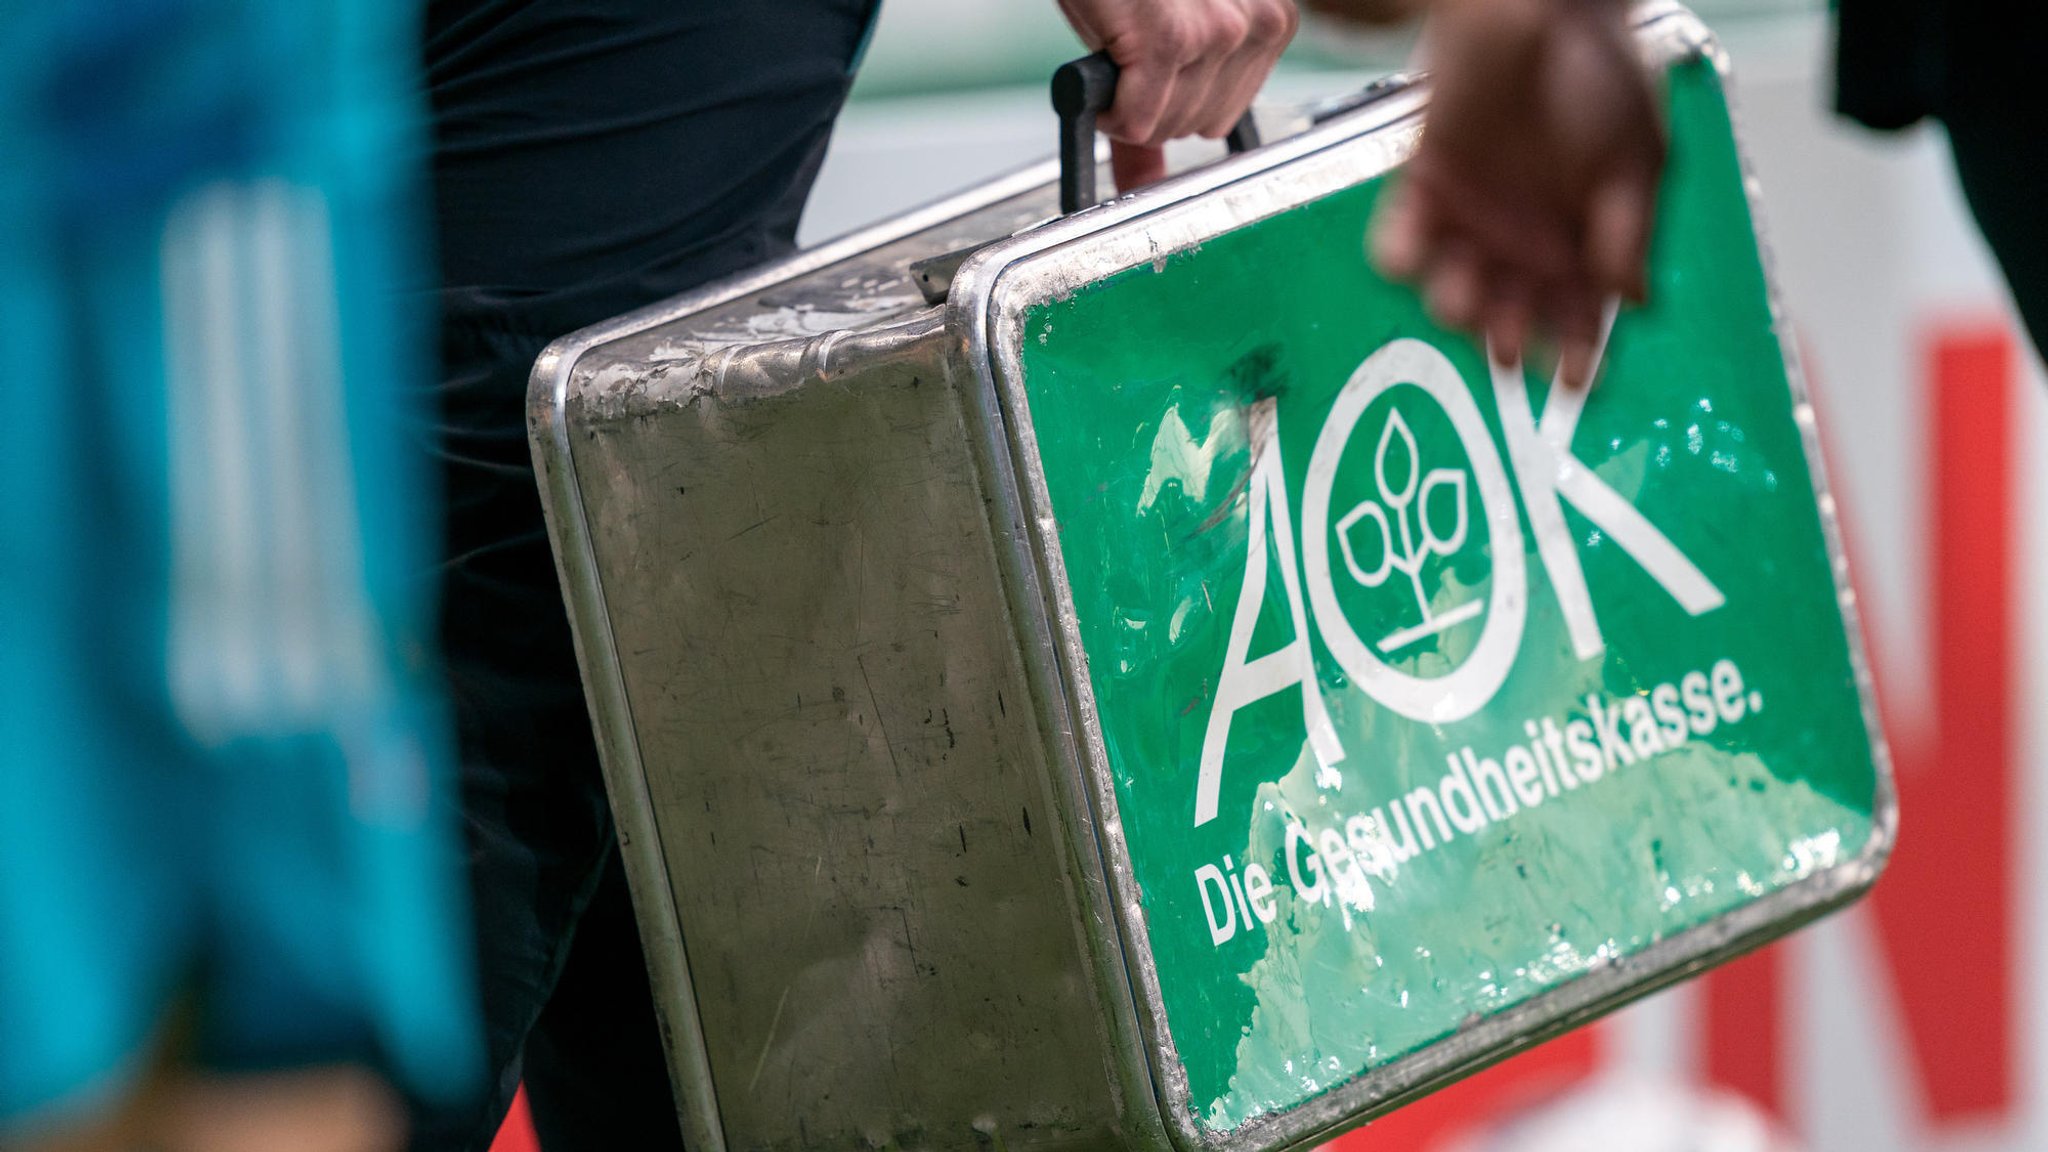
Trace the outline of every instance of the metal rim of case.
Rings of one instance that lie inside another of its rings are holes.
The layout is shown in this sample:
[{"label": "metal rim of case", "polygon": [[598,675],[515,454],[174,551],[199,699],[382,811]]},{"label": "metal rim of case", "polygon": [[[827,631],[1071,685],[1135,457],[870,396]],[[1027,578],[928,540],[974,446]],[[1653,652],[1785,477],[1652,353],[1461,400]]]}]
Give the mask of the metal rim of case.
[{"label": "metal rim of case", "polygon": [[[1160,1006],[1159,985],[1092,699],[1043,477],[1037,468],[1015,343],[1001,344],[1028,304],[1074,284],[1033,261],[1055,249],[1107,248],[1090,275],[1114,273],[1336,189],[1305,184],[1253,189],[1249,178],[1321,155],[1370,133],[1384,136],[1374,167],[1345,166],[1344,183],[1380,174],[1405,160],[1419,134],[1425,92],[1410,84],[1307,132],[992,244],[961,266],[946,306],[963,393],[1015,628],[1023,644],[1057,791],[1074,810],[1062,814],[1080,886],[1095,904],[1084,926],[1096,959],[1119,1086],[1152,1087],[1149,1103],[1122,1092],[1127,1123],[1186,1149],[1250,1152],[1304,1145],[1348,1122],[1383,1112],[1571,1027],[1773,938],[1856,898],[1873,882],[1897,835],[1896,800],[1837,520],[1795,341],[1783,309],[1754,179],[1744,158],[1746,189],[1850,642],[1850,651],[1879,775],[1872,836],[1854,859],[1560,986],[1307,1103],[1218,1134],[1190,1122],[1188,1086]],[[1046,162],[744,276],[668,300],[560,338],[542,352],[530,377],[528,419],[537,474],[570,612],[620,842],[635,889],[658,883],[660,899],[635,901],[649,945],[682,940],[577,477],[567,405],[575,367],[592,348],[758,291],[1047,184],[1057,177],[1057,163]],[[671,1068],[686,1145],[694,1152],[725,1152],[726,1144],[685,947],[648,947],[650,976],[670,1034]],[[1697,17],[1669,0],[1640,4],[1636,21],[1660,63],[1701,55],[1727,77],[1728,60]],[[1134,246],[1133,230],[1105,236],[1116,225],[1169,214],[1186,232],[1183,244]]]},{"label": "metal rim of case", "polygon": [[[1028,306],[1389,170],[1407,158],[1418,139],[1424,99],[1419,86],[1400,91],[1303,135],[991,246],[966,262],[955,279],[950,318],[968,335],[967,361],[975,375],[967,402],[982,409],[986,489],[1016,501],[1018,532],[1009,534],[1012,607],[1028,643],[1050,659],[1026,661],[1041,678],[1036,694],[1057,710],[1046,730],[1061,737],[1052,751],[1058,768],[1085,781],[1103,841],[1074,845],[1076,858],[1106,870],[1086,887],[1110,890],[1120,940],[1099,942],[1123,956],[1164,1120],[1182,1148],[1250,1152],[1308,1144],[1340,1125],[1387,1110],[1797,927],[1860,896],[1875,880],[1896,839],[1897,811],[1889,753],[1877,717],[1872,681],[1802,366],[1782,304],[1752,168],[1743,156],[1745,192],[1762,253],[1771,313],[1783,355],[1848,636],[1852,664],[1878,771],[1872,833],[1855,857],[1702,925],[1651,944],[1290,1110],[1261,1117],[1221,1134],[1194,1123],[1187,1080],[1163,1013],[1160,986],[1128,849],[1121,838],[1117,802],[1063,561],[1022,384],[1020,322]],[[1678,4],[1660,0],[1638,6],[1634,17],[1652,60],[1664,66],[1699,56],[1728,79],[1730,63],[1703,23]],[[1317,155],[1376,131],[1385,145],[1367,169],[1352,161],[1291,181],[1247,179],[1291,163],[1308,169]],[[1145,229],[1115,228],[1144,217]]]}]

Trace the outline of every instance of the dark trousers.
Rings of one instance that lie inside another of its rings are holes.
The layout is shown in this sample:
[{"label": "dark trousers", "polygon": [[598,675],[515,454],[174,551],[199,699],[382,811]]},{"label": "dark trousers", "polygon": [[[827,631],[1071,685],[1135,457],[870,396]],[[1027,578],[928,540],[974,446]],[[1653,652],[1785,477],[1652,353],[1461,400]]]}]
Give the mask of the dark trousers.
[{"label": "dark trousers", "polygon": [[1901,129],[1931,115],[1947,127],[1960,182],[1971,209],[1998,261],[2037,352],[2048,358],[2048,208],[2048,86],[2038,77],[2048,45],[2048,14],[2029,0],[1838,0],[1836,99],[1839,111],[1875,129]]},{"label": "dark trousers", "polygon": [[545,1152],[679,1149],[678,1124],[526,441],[524,400],[531,363],[550,339],[787,253],[875,0],[431,0],[425,25],[425,70],[434,119],[434,187],[442,289],[441,441],[447,508],[442,638],[457,713],[482,996],[493,1080],[460,1107],[414,1110],[414,1148],[434,1152],[485,1150],[523,1077]]},{"label": "dark trousers", "polygon": [[1960,182],[1973,213],[1997,260],[2037,353],[2048,361],[2048,99],[2033,93],[2024,100],[2003,106],[1959,108],[1944,115]]}]

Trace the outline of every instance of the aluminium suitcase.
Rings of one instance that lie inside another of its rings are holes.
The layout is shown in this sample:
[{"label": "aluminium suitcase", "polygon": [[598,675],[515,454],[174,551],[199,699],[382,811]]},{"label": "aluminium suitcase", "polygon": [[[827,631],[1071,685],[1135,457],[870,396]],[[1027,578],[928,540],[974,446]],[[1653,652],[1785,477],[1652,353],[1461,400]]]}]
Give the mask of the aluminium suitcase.
[{"label": "aluminium suitcase", "polygon": [[[1807,400],[1771,286],[1726,103],[1724,57],[1689,12],[1662,3],[1637,11],[1643,52],[1664,71],[1673,144],[1653,257],[1651,303],[1614,318],[1592,394],[1565,390],[1432,325],[1414,294],[1375,276],[1362,249],[1372,206],[1416,141],[1427,87],[1400,79],[1303,132],[1101,206],[1057,214],[1054,165],[1033,169],[833,244],[562,339],[535,366],[532,439],[689,1142],[694,1149],[1277,1149],[1314,1142],[1852,900],[1874,881],[1896,834],[1893,794]],[[1070,193],[1094,176],[1085,149],[1066,173]]]}]

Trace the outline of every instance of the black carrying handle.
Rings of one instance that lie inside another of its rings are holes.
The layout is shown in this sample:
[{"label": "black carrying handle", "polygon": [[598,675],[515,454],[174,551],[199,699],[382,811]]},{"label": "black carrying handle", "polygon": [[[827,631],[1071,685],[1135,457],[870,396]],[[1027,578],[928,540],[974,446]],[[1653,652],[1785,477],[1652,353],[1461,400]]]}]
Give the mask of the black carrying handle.
[{"label": "black carrying handle", "polygon": [[[1119,67],[1105,51],[1066,63],[1054,72],[1051,87],[1052,103],[1060,122],[1060,189],[1061,213],[1068,214],[1097,204],[1095,142],[1097,117],[1114,103]],[[1252,114],[1248,109],[1226,138],[1228,147],[1233,155],[1258,147],[1261,140]]]}]

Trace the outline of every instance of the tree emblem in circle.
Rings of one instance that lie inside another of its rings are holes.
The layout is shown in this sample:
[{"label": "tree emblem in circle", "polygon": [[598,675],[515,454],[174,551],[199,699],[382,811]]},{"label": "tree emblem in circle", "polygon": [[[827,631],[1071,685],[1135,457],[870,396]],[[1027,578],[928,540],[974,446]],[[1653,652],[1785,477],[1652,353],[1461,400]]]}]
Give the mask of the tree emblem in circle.
[{"label": "tree emblem in circle", "polygon": [[[1383,586],[1396,570],[1407,578],[1421,623],[1397,630],[1376,643],[1380,653],[1391,654],[1477,616],[1484,606],[1477,598],[1434,611],[1421,577],[1427,560],[1433,556],[1447,559],[1462,548],[1468,533],[1469,487],[1465,470],[1433,467],[1424,478],[1416,439],[1398,408],[1390,410],[1375,453],[1374,473],[1379,498],[1359,501],[1338,523],[1335,531],[1347,571],[1356,583],[1369,589]],[[1371,527],[1378,542],[1378,563],[1369,570],[1360,564],[1353,540]],[[1431,510],[1442,505],[1431,496],[1444,487],[1450,490],[1451,527],[1441,532]],[[1389,460],[1397,454],[1406,467],[1404,482],[1397,485],[1389,480]]]},{"label": "tree emblem in circle", "polygon": [[[1302,549],[1308,597],[1329,651],[1353,682],[1372,698],[1400,714],[1423,722],[1446,723],[1469,717],[1494,697],[1515,660],[1527,616],[1526,567],[1514,495],[1482,415],[1454,365],[1437,349],[1417,339],[1399,339],[1376,351],[1359,366],[1339,395],[1312,451],[1304,496]],[[1433,608],[1421,577],[1426,560],[1457,553],[1468,536],[1470,489],[1476,487],[1489,532],[1492,579],[1480,638],[1466,659],[1445,676],[1420,678],[1395,669],[1382,658],[1479,615],[1483,604],[1476,599],[1444,608]],[[1419,387],[1444,412],[1469,458],[1470,473],[1452,468],[1424,469],[1412,430],[1395,409],[1377,435],[1373,473],[1379,497],[1356,503],[1331,530],[1332,494],[1338,469],[1366,411],[1383,393],[1404,383]],[[1387,585],[1399,572],[1414,597],[1421,621],[1368,643],[1360,637],[1336,599],[1330,543],[1336,536],[1343,569],[1354,582],[1371,589]],[[1376,536],[1381,546],[1373,566],[1362,565],[1352,539],[1372,540]],[[1432,494],[1448,487],[1452,515],[1431,520]],[[1407,467],[1401,484],[1390,482],[1404,456]]]}]

